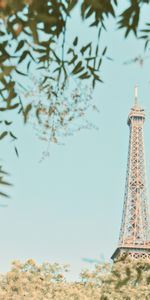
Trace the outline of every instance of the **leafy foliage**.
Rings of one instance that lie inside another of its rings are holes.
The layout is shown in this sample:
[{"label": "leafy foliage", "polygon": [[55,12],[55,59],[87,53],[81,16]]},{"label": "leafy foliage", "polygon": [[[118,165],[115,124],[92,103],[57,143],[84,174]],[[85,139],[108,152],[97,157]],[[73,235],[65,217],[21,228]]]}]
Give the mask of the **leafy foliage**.
[{"label": "leafy foliage", "polygon": [[[124,10],[120,12],[118,21],[119,1],[115,0],[83,0],[79,1],[75,0],[0,0],[0,113],[16,112],[22,116],[24,123],[28,123],[31,115],[35,123],[40,125],[39,132],[41,129],[41,123],[45,125],[45,121],[41,121],[41,111],[45,112],[44,117],[47,117],[48,128],[50,135],[49,141],[54,143],[59,140],[56,131],[58,132],[58,126],[63,135],[66,130],[66,121],[62,121],[63,110],[60,104],[61,100],[66,97],[66,92],[70,87],[70,92],[67,96],[72,101],[66,101],[67,121],[67,129],[69,129],[69,122],[72,127],[72,120],[78,119],[79,114],[77,113],[73,90],[78,90],[78,94],[81,95],[80,85],[86,89],[87,85],[94,89],[96,84],[102,81],[101,67],[105,58],[110,59],[107,55],[107,46],[103,48],[100,42],[102,38],[102,33],[107,27],[107,21],[110,17],[115,18],[119,29],[124,29],[126,38],[132,31],[137,37],[142,33],[141,37],[145,42],[145,49],[147,48],[150,39],[149,32],[149,23],[146,23],[146,27],[140,31],[139,26],[139,21],[143,7],[149,5],[150,0],[133,0],[127,1],[127,6]],[[83,23],[89,27],[89,30],[95,30],[96,41],[89,40],[84,44],[80,35],[76,36],[72,36],[72,41],[68,37],[68,30],[72,26],[71,22],[75,7],[81,16]],[[30,78],[35,74],[42,94],[42,98],[39,102],[32,99],[23,97],[23,88],[29,96],[34,84]],[[6,130],[0,132],[0,140],[9,136],[16,141],[16,135],[6,128]],[[83,103],[82,115],[86,112],[89,98],[81,96]],[[6,119],[5,122],[6,127],[11,125],[11,121]],[[17,155],[19,154],[15,145],[15,151]]]},{"label": "leafy foliage", "polygon": [[[64,0],[66,1],[50,1],[24,0],[20,1],[14,0],[2,0],[0,3],[0,104],[0,111],[3,112],[16,110],[22,116],[25,123],[29,120],[30,115],[35,112],[34,117],[39,123],[39,111],[45,104],[41,102],[39,107],[35,110],[35,107],[31,100],[23,99],[21,89],[28,85],[29,79],[31,73],[35,72],[38,81],[40,77],[40,87],[44,96],[43,99],[48,98],[47,109],[51,112],[55,96],[55,104],[60,102],[60,95],[72,84],[73,80],[82,82],[91,81],[94,89],[96,82],[102,82],[100,71],[103,59],[106,54],[106,48],[99,50],[99,42],[102,29],[104,26],[104,15],[107,15],[107,6],[110,13],[114,15],[114,11],[111,3],[107,5],[107,0],[104,6],[98,5],[94,1],[90,4],[83,1],[81,9],[83,19],[88,17],[86,6],[93,14],[96,9],[95,22],[92,26],[96,26],[97,36],[97,43],[95,46],[92,42],[82,45],[79,37],[74,37],[72,43],[68,43],[67,34],[67,28],[74,7],[78,5],[78,1]],[[56,112],[56,118],[59,110],[59,103],[52,115],[49,112],[49,120]],[[8,134],[4,132],[2,138]],[[69,104],[67,110],[70,110],[70,102]],[[61,127],[64,122],[60,122]],[[53,136],[53,128],[51,133]],[[52,141],[56,141],[55,137]]]},{"label": "leafy foliage", "polygon": [[[0,186],[6,186],[4,187],[8,186],[6,187],[11,186],[12,186],[12,184],[8,182],[8,181],[4,179],[4,176],[8,176],[9,174],[3,170],[2,166],[0,166]],[[8,198],[9,197],[7,193],[1,190],[0,191],[0,196],[3,197]],[[4,132],[3,135],[4,137]]]},{"label": "leafy foliage", "polygon": [[[43,78],[40,82],[43,93],[47,94],[47,89],[49,84],[57,83],[53,91],[49,94],[49,102],[51,107],[51,101],[55,93],[57,99],[64,88],[65,91],[69,81],[73,79],[84,82],[91,82],[94,89],[96,82],[103,82],[100,73],[103,60],[106,55],[107,46],[104,50],[99,48],[102,29],[106,29],[106,22],[109,17],[117,18],[116,9],[118,5],[117,0],[106,0],[102,1],[94,0],[82,0],[81,2],[74,0],[44,0],[40,1],[34,0],[1,0],[0,3],[0,112],[17,110],[23,117],[25,123],[27,123],[29,116],[34,109],[33,103],[24,101],[20,95],[19,90],[20,85],[28,80],[32,71],[36,72],[37,78]],[[97,43],[89,41],[86,45],[82,45],[80,36],[75,36],[70,44],[67,35],[73,11],[76,6],[80,9],[81,17],[85,23],[88,18],[90,27],[94,27],[97,34]],[[129,7],[121,13],[119,23],[119,28],[125,28],[125,37],[132,31],[137,35],[140,14],[143,6],[149,4],[149,0],[130,0]],[[146,42],[148,45],[148,29],[145,29],[145,36]],[[37,117],[37,113],[35,113],[35,118]]]},{"label": "leafy foliage", "polygon": [[1,274],[0,279],[0,296],[4,299],[36,299],[53,300],[51,299],[64,300],[108,300],[121,300],[119,299],[128,300],[149,299],[150,295],[150,265],[148,261],[126,261],[126,264],[122,261],[116,263],[112,265],[108,264],[98,265],[92,270],[85,270],[80,273],[80,281],[76,282],[67,282],[65,275],[68,270],[68,266],[61,266],[57,263],[53,264],[46,262],[41,265],[37,265],[31,258],[24,263],[17,261],[13,262],[11,271],[5,274]]},{"label": "leafy foliage", "polygon": [[140,5],[139,1],[135,0],[132,0],[131,3],[131,5],[121,14],[121,18],[119,22],[119,28],[124,28],[126,29],[125,36],[126,38],[130,31],[133,31],[135,35],[137,34],[137,30],[139,22],[140,6]]}]

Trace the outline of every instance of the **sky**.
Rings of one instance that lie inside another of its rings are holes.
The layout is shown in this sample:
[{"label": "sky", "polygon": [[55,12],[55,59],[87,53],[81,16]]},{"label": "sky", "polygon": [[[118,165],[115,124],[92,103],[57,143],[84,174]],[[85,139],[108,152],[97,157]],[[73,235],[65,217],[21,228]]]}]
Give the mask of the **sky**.
[{"label": "sky", "polygon": [[[13,129],[18,138],[17,145],[20,155],[18,160],[15,154],[12,144],[6,139],[1,142],[1,156],[4,167],[11,173],[10,180],[14,185],[8,191],[11,196],[9,200],[0,199],[1,204],[9,204],[6,208],[0,207],[0,254],[0,271],[4,272],[9,270],[11,262],[16,259],[23,261],[31,257],[40,264],[45,260],[51,262],[67,263],[71,265],[70,278],[75,279],[83,267],[92,267],[82,259],[87,258],[109,261],[117,245],[121,220],[123,203],[128,149],[129,129],[127,125],[127,117],[134,100],[134,87],[137,83],[139,87],[139,99],[141,106],[145,108],[146,115],[145,130],[145,147],[148,188],[150,192],[150,64],[150,59],[145,60],[143,67],[136,63],[126,65],[122,63],[143,54],[143,41],[136,40],[132,33],[126,41],[122,31],[117,31],[115,22],[111,18],[107,24],[108,31],[103,33],[102,49],[108,45],[108,54],[113,58],[113,62],[104,60],[101,73],[104,84],[98,84],[93,94],[93,100],[99,108],[100,113],[94,113],[89,116],[94,124],[100,129],[96,130],[84,130],[64,140],[65,146],[51,145],[50,150],[50,156],[41,163],[39,161],[46,146],[43,142],[38,139],[32,126],[23,124],[21,118],[17,118]],[[72,39],[80,32],[83,42],[96,38],[93,32],[83,26],[75,10],[73,24],[68,33],[68,39]],[[144,10],[143,17],[148,16],[149,10]]]}]

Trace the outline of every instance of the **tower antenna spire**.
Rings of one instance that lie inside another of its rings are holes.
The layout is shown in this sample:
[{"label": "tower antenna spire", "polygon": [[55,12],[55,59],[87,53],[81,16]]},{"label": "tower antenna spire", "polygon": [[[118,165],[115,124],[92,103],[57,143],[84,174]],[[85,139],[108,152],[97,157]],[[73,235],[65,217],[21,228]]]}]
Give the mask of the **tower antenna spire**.
[{"label": "tower antenna spire", "polygon": [[137,106],[138,104],[138,86],[136,83],[134,91],[134,105]]}]

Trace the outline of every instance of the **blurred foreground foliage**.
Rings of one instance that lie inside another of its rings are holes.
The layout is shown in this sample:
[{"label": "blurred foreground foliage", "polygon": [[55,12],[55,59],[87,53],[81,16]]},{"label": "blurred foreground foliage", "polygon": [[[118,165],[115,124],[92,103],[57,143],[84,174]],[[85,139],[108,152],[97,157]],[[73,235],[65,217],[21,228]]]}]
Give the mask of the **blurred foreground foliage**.
[{"label": "blurred foreground foliage", "polygon": [[[144,6],[149,4],[149,0],[134,0],[126,1],[126,8],[118,15],[119,0],[82,0],[80,1],[74,0],[0,0],[0,112],[14,111],[22,115],[24,121],[26,124],[32,111],[32,118],[41,124],[39,121],[40,114],[44,115],[47,120],[51,119],[49,129],[51,142],[57,143],[58,139],[57,127],[65,129],[73,119],[78,119],[73,101],[69,104],[69,99],[72,99],[72,94],[76,93],[80,95],[80,86],[81,82],[88,82],[84,85],[85,91],[87,84],[91,85],[94,90],[96,82],[102,82],[101,67],[104,57],[111,59],[107,55],[107,46],[101,49],[100,45],[101,37],[101,32],[107,28],[107,19],[111,17],[116,18],[117,28],[125,30],[125,38],[131,31],[138,37],[140,16]],[[72,25],[73,12],[76,7],[77,13],[89,30],[95,28],[95,35],[97,38],[94,42],[90,40],[87,44],[83,44],[81,34],[74,36],[72,31],[72,41],[68,35],[68,33]],[[35,94],[33,99],[22,96],[33,90],[34,85],[30,76],[33,72],[35,74],[42,94],[42,99],[38,102]],[[69,116],[64,123],[64,109],[59,110],[61,97],[67,90],[71,91],[65,104],[65,114]],[[150,24],[146,22],[146,28],[141,31],[145,34],[141,36],[145,41],[145,47],[147,47],[149,42]],[[72,79],[78,83],[78,87],[72,84]],[[46,109],[42,107],[44,101],[47,101]],[[82,98],[82,102],[86,103],[86,95]],[[2,132],[3,138],[8,135]]]},{"label": "blurred foreground foliage", "polygon": [[[0,184],[2,187],[11,186],[13,185],[9,182],[7,181],[9,180],[5,179],[7,175],[8,178],[9,174],[5,171],[4,171],[2,166],[0,166]],[[9,197],[7,193],[2,190],[0,190],[0,197],[4,197],[7,198]]]},{"label": "blurred foreground foliage", "polygon": [[61,266],[57,263],[53,264],[46,262],[41,265],[37,265],[32,259],[30,259],[24,263],[17,261],[13,262],[11,271],[0,276],[0,299],[23,300],[21,299],[44,300],[92,300],[118,300],[122,299],[127,300],[150,299],[150,263],[147,261],[127,261],[125,262],[121,261],[112,265],[108,264],[97,265],[93,270],[84,270],[80,275],[80,280],[75,282],[68,282],[65,277],[65,273],[68,272],[68,266]]},{"label": "blurred foreground foliage", "polygon": [[[85,120],[82,122],[89,108],[96,109],[92,102],[92,92],[97,82],[102,82],[101,67],[104,59],[111,59],[107,54],[107,45],[101,47],[102,33],[107,27],[107,20],[111,17],[116,19],[118,29],[124,29],[126,38],[132,31],[136,37],[144,39],[145,49],[148,48],[150,36],[150,23],[147,22],[142,30],[139,27],[142,10],[146,5],[149,9],[149,0],[137,0],[123,1],[127,4],[124,9],[118,13],[119,1],[115,0],[45,0],[0,0],[0,110],[1,116],[0,121],[1,125],[0,136],[0,141],[9,136],[15,141],[17,137],[12,131],[11,127],[18,114],[23,118],[25,124],[31,118],[42,139],[54,143],[59,143],[60,136],[66,136],[71,134],[75,131],[84,128],[89,128],[90,124]],[[82,34],[74,35],[72,28],[74,17],[74,9],[76,9],[76,16],[81,17],[83,25],[88,27],[96,37],[93,41],[89,40],[86,44],[82,40]],[[18,151],[15,145],[15,151],[18,156]],[[36,80],[37,88],[35,92],[35,81]],[[68,32],[72,32],[71,39]],[[87,85],[89,89],[87,94]],[[79,123],[78,127],[75,122]]]}]

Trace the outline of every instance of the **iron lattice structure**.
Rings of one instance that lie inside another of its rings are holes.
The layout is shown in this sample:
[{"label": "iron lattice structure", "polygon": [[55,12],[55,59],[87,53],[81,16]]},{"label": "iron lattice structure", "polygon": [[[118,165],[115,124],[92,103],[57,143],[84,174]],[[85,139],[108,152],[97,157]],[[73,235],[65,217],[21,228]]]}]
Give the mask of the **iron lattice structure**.
[{"label": "iron lattice structure", "polygon": [[112,256],[112,259],[115,259],[122,255],[126,254],[135,259],[137,258],[141,258],[150,260],[150,221],[148,203],[147,198],[146,175],[145,161],[144,150],[144,128],[145,114],[144,109],[141,109],[139,105],[137,100],[138,96],[137,87],[135,89],[135,104],[131,109],[128,118],[128,123],[130,130],[129,147],[128,158],[127,171],[124,203],[122,219],[118,247]]}]

